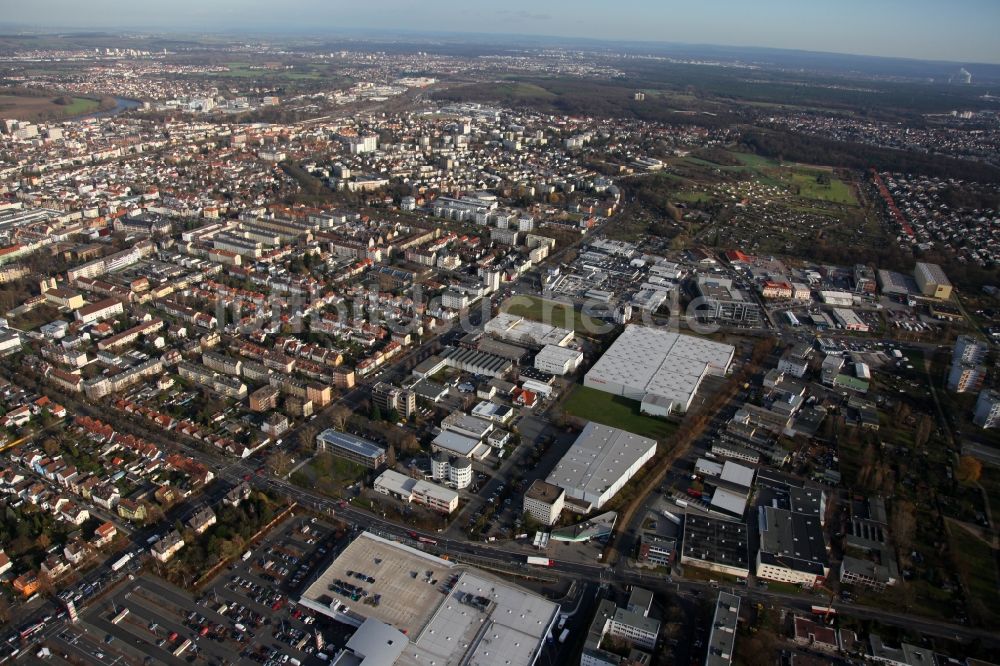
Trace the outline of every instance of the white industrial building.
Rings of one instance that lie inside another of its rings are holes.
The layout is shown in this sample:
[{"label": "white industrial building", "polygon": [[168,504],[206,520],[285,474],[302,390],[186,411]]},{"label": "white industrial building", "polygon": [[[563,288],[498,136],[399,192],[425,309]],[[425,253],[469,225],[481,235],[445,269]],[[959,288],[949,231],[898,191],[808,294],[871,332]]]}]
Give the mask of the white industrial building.
[{"label": "white industrial building", "polygon": [[687,410],[704,377],[708,375],[724,375],[729,369],[735,351],[734,346],[659,329],[630,324],[622,334],[587,374],[584,381],[585,386],[642,402],[644,412],[662,417],[674,410],[682,412]]},{"label": "white industrial building", "polygon": [[539,370],[555,375],[564,375],[575,371],[583,361],[583,353],[579,350],[553,345],[547,345],[535,356],[534,367]]},{"label": "white industrial building", "polygon": [[563,346],[567,345],[573,337],[573,331],[565,328],[561,328],[507,313],[502,312],[485,324],[484,329],[487,334],[505,340],[516,343],[524,344],[538,348],[548,345]]},{"label": "white industrial building", "polygon": [[567,497],[591,504],[593,509],[599,509],[620,490],[656,452],[656,441],[616,428],[589,421],[583,431],[546,479],[548,483],[563,488]]}]

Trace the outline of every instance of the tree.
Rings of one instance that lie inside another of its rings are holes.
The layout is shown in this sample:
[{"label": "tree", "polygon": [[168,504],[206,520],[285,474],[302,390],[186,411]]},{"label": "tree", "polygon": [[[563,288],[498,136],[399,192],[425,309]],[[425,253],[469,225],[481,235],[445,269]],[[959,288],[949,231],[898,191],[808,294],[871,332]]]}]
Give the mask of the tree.
[{"label": "tree", "polygon": [[982,468],[982,463],[973,456],[966,455],[960,457],[956,470],[956,477],[959,482],[966,485],[970,485],[978,482],[981,476]]},{"label": "tree", "polygon": [[284,450],[274,450],[268,457],[266,463],[272,474],[283,478],[289,471],[291,467],[291,458]]},{"label": "tree", "polygon": [[394,446],[390,445],[388,448],[386,456],[386,463],[389,469],[395,468],[396,462],[396,450]]},{"label": "tree", "polygon": [[60,446],[57,440],[51,437],[45,439],[43,443],[43,449],[47,455],[52,456],[56,455],[60,451]]}]

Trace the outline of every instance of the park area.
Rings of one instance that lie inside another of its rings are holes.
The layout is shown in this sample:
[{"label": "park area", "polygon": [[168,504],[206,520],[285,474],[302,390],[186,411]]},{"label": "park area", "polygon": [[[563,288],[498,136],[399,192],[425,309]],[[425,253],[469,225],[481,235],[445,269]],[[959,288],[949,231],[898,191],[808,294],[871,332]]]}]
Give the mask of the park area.
[{"label": "park area", "polygon": [[563,402],[562,407],[567,414],[583,419],[622,429],[632,433],[662,441],[672,436],[678,427],[673,422],[641,414],[639,402],[580,385],[574,385],[571,392]]},{"label": "park area", "polygon": [[521,295],[516,295],[504,304],[503,311],[510,314],[545,323],[552,326],[567,328],[584,334],[602,334],[608,330],[609,326],[601,320],[590,317],[568,304],[533,296]]}]

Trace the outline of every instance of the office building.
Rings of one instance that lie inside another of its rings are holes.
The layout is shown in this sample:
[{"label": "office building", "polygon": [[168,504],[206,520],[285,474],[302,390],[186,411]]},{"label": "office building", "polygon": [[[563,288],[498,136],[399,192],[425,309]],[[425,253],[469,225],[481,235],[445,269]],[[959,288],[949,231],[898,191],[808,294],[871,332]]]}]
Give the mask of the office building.
[{"label": "office building", "polygon": [[423,505],[439,513],[450,514],[458,507],[459,496],[457,492],[429,482],[412,478],[391,470],[385,470],[374,481],[373,488],[376,492],[393,497],[407,503],[413,503]]},{"label": "office building", "polygon": [[432,480],[439,482],[445,482],[452,487],[459,489],[465,488],[472,484],[473,474],[471,460],[466,457],[454,457],[443,451],[438,451],[432,456],[431,463]]},{"label": "office building", "polygon": [[564,507],[565,491],[560,487],[537,478],[525,493],[523,500],[523,512],[528,514],[544,526],[552,526],[557,522]]},{"label": "office building", "polygon": [[316,437],[317,452],[327,452],[362,465],[370,469],[375,469],[385,464],[386,454],[385,449],[357,436],[327,428]]},{"label": "office building", "polygon": [[403,420],[409,419],[416,411],[416,393],[411,390],[401,388],[385,382],[378,382],[372,388],[371,392],[372,406],[379,408],[384,416],[394,411]]},{"label": "office building", "polygon": [[701,299],[696,311],[698,318],[705,321],[713,321],[751,327],[761,325],[762,314],[760,306],[744,291],[734,287],[731,279],[719,277],[702,276],[697,278],[694,285],[697,295]]}]

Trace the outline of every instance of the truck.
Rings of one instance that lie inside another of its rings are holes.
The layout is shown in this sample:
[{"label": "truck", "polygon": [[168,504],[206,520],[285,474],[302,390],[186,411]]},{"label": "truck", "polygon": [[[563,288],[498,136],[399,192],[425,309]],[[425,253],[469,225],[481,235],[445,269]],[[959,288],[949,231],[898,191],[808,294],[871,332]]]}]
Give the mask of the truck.
[{"label": "truck", "polygon": [[191,646],[192,642],[190,639],[185,639],[172,653],[174,657],[179,657]]},{"label": "truck", "polygon": [[662,512],[665,517],[676,525],[681,525],[681,519],[676,515],[668,511],[664,510]]},{"label": "truck", "polygon": [[560,644],[564,643],[566,639],[569,635],[569,629],[563,629],[558,639],[558,641]]},{"label": "truck", "polygon": [[129,608],[124,608],[114,616],[111,623],[116,625],[120,623],[129,613]]},{"label": "truck", "polygon": [[527,556],[526,563],[531,565],[544,566],[549,567],[554,566],[554,562],[551,559],[547,558],[532,556]]},{"label": "truck", "polygon": [[125,566],[126,566],[133,556],[131,552],[126,554],[120,558],[111,565],[111,569],[116,572],[120,570]]},{"label": "truck", "polygon": [[242,557],[242,561],[246,562],[247,561],[252,557],[252,552],[253,551],[249,550],[244,553]]},{"label": "truck", "polygon": [[674,501],[676,505],[682,508],[686,508],[689,506],[688,502],[682,499],[675,499]]}]

